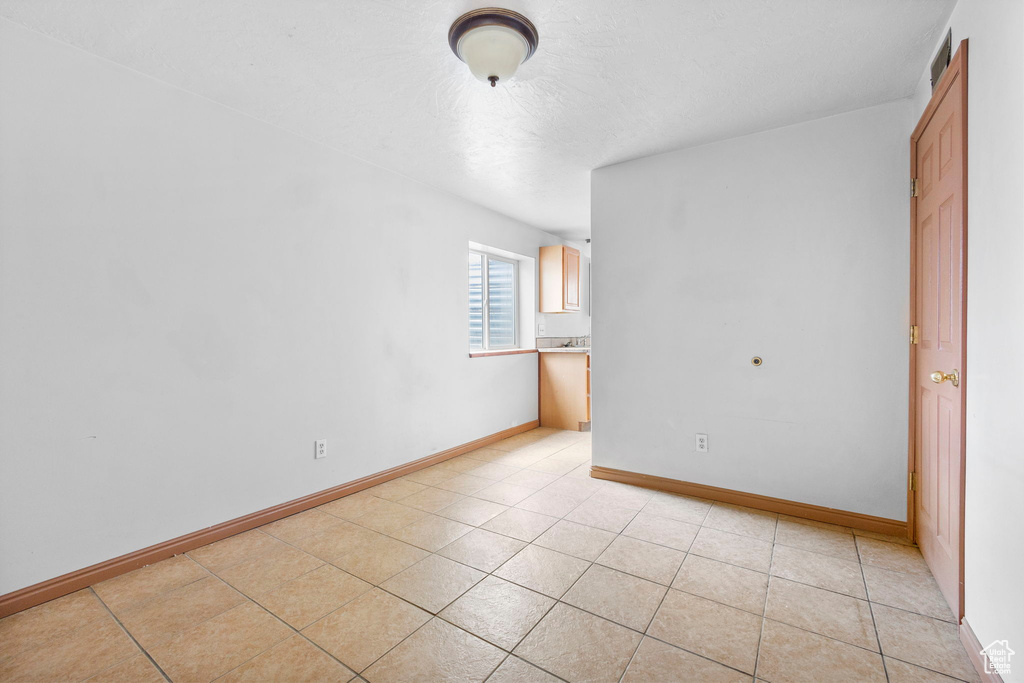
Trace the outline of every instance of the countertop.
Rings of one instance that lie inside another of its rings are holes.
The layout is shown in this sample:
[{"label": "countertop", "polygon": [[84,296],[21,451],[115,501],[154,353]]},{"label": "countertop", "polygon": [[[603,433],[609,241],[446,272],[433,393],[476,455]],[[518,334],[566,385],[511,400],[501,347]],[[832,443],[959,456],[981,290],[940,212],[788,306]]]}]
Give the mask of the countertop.
[{"label": "countertop", "polygon": [[539,348],[536,350],[540,353],[590,353],[590,347],[554,347],[550,348]]}]

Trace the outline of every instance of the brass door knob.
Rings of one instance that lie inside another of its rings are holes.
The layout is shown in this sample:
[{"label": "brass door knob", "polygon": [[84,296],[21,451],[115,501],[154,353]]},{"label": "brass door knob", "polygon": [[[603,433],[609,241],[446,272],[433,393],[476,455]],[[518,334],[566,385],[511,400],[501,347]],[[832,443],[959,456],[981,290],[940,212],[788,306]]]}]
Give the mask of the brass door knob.
[{"label": "brass door knob", "polygon": [[959,373],[957,369],[955,369],[950,373],[944,373],[940,371],[933,372],[930,377],[934,383],[940,384],[950,379],[954,387],[959,387]]}]

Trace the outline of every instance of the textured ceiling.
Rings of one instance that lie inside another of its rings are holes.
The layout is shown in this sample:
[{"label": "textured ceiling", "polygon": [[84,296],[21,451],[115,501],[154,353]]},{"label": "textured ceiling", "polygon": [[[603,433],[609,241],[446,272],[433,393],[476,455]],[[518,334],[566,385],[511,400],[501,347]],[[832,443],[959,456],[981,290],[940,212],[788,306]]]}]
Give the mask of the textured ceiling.
[{"label": "textured ceiling", "polygon": [[475,80],[447,47],[446,32],[454,17],[487,2],[397,0],[0,0],[0,16],[361,158],[566,237],[590,234],[589,170],[620,161],[830,115],[911,95],[955,0],[509,0],[503,5],[528,15],[540,30],[539,50],[512,81],[493,89]]}]

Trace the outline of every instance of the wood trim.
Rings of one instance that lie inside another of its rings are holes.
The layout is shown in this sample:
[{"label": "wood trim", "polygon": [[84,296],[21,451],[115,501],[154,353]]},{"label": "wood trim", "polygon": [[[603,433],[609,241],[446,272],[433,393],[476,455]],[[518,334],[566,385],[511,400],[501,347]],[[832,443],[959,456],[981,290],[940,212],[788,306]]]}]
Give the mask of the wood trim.
[{"label": "wood trim", "polygon": [[906,532],[906,522],[792,501],[656,476],[608,468],[593,466],[590,473],[593,477],[661,491],[691,496],[833,524],[896,536],[904,536]]},{"label": "wood trim", "polygon": [[[968,212],[968,39],[963,39],[936,87],[910,138],[911,178],[917,178],[916,162],[918,141],[946,95],[958,78],[961,82],[960,105],[961,109],[962,181],[962,208],[961,261],[960,266],[962,277],[961,300],[961,358],[959,366],[961,387],[960,474],[959,603],[956,609],[958,618],[963,620],[965,612],[965,537],[967,386]],[[908,485],[911,472],[916,472],[917,366],[917,347],[911,343],[908,447]],[[910,276],[911,280],[910,319],[913,325],[919,320],[916,302],[917,260],[916,226],[917,220],[917,197],[911,199],[910,215],[911,239]],[[915,494],[907,486],[907,538],[913,541],[917,539]]]},{"label": "wood trim", "polygon": [[970,626],[964,618],[959,626],[959,638],[964,647],[971,662],[978,674],[981,680],[985,683],[1003,683],[1003,680],[999,674],[986,672],[984,659],[981,653],[983,646]]},{"label": "wood trim", "polygon": [[509,349],[511,350],[488,351],[473,352],[469,353],[469,358],[501,356],[538,353],[538,349]]},{"label": "wood trim", "polygon": [[[909,541],[916,541],[916,498],[911,486],[912,478],[916,470],[917,388],[917,344],[908,343],[909,348],[908,421],[908,439],[906,493],[906,513],[907,525],[906,535]],[[917,311],[917,270],[918,266],[917,213],[918,200],[913,196],[910,201],[910,274],[909,325],[914,326],[920,322]],[[917,156],[918,136],[917,130],[910,138],[910,177],[914,183],[918,179]]]},{"label": "wood trim", "polygon": [[425,468],[509,437],[539,427],[538,419],[475,440],[405,464],[203,529],[29,586],[0,597],[0,618],[7,616],[136,569],[309,509]]}]

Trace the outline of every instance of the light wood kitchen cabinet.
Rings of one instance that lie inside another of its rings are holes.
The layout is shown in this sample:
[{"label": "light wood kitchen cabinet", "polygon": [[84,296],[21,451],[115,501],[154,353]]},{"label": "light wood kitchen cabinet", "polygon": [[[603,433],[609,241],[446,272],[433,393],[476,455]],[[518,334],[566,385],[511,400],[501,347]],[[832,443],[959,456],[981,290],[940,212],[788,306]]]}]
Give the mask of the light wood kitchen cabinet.
[{"label": "light wood kitchen cabinet", "polygon": [[579,250],[563,245],[540,247],[540,312],[548,313],[576,312],[581,310],[580,282],[581,258]]},{"label": "light wood kitchen cabinet", "polygon": [[541,426],[574,431],[582,431],[589,426],[590,418],[590,354],[585,352],[542,352],[539,359],[540,371],[540,420]]}]

